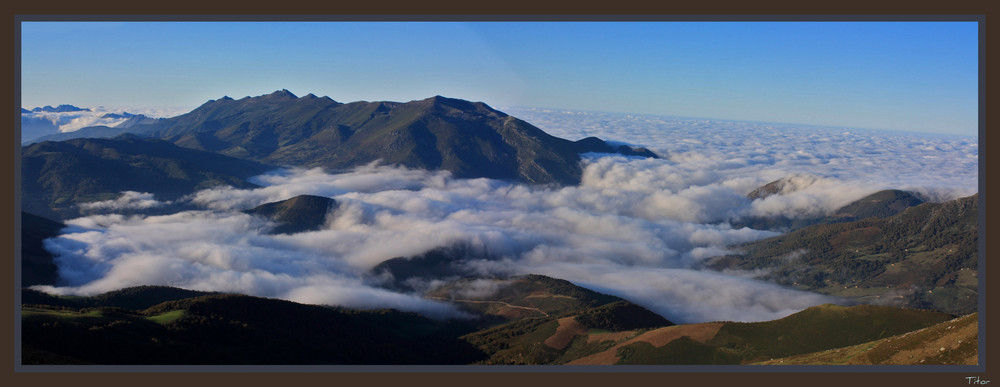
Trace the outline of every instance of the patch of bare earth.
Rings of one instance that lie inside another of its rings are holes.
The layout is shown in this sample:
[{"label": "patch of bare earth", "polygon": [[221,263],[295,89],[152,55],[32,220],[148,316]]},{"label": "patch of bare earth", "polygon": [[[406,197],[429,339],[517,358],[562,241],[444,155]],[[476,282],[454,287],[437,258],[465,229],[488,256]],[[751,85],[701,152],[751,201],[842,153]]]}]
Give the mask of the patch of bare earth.
[{"label": "patch of bare earth", "polygon": [[672,341],[680,338],[686,336],[696,341],[703,343],[716,335],[724,323],[719,322],[709,323],[683,325],[678,325],[661,328],[650,331],[614,346],[605,351],[581,358],[567,363],[573,365],[596,365],[615,364],[620,360],[617,354],[619,348],[623,347],[636,342],[646,342],[658,348],[664,346]]},{"label": "patch of bare earth", "polygon": [[555,349],[560,350],[564,349],[573,339],[576,335],[586,335],[588,329],[577,321],[572,317],[567,317],[558,320],[559,324],[555,333],[544,341],[544,344]]},{"label": "patch of bare earth", "polygon": [[595,333],[589,334],[587,338],[589,344],[605,341],[612,341],[616,342],[628,339],[636,335],[636,331],[625,331],[621,332],[617,332]]}]

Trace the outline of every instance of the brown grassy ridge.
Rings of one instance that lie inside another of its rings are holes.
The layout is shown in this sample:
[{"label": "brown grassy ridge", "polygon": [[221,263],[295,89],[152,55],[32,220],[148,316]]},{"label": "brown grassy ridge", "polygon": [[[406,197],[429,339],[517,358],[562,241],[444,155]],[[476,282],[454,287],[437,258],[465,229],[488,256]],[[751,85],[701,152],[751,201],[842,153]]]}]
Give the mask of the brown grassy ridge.
[{"label": "brown grassy ridge", "polygon": [[558,320],[559,324],[554,334],[548,338],[544,340],[544,344],[555,349],[562,350],[570,343],[575,336],[580,335],[586,335],[588,330],[587,328],[575,320],[574,317],[566,317]]},{"label": "brown grassy ridge", "polygon": [[765,361],[757,364],[770,365],[976,365],[978,361],[978,313],[973,313],[918,330],[887,338],[847,347]]},{"label": "brown grassy ridge", "polygon": [[[707,323],[671,326],[652,330],[630,339],[617,344],[604,351],[569,362],[570,365],[608,365],[617,363],[620,359],[619,349],[632,344],[643,342],[658,348],[684,336],[702,343],[714,337],[724,323],[715,323]],[[589,335],[588,340],[599,340],[603,338],[618,339],[627,332],[622,332],[614,336],[608,336],[603,334]]]},{"label": "brown grassy ridge", "polygon": [[[864,305],[849,307],[823,304],[778,320],[753,323],[718,322],[665,327],[642,332],[633,338],[619,341],[601,351],[572,360],[567,364],[751,364],[766,360],[795,356],[851,346],[916,331],[955,318],[944,313]],[[900,359],[893,358],[877,364],[900,364]],[[927,348],[927,343],[921,341],[913,348]]]}]

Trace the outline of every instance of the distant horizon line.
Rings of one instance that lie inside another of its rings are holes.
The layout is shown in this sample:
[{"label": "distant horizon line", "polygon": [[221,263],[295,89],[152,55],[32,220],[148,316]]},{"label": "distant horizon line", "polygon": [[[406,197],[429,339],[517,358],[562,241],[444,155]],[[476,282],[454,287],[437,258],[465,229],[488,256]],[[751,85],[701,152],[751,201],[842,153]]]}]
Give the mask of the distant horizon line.
[{"label": "distant horizon line", "polygon": [[[484,101],[474,101],[469,99],[452,97],[437,94],[436,96],[473,102],[480,102],[506,113],[505,109],[524,110],[542,110],[546,111],[618,115],[633,115],[690,120],[699,120],[731,122],[798,127],[804,127],[833,130],[855,130],[885,132],[896,134],[930,135],[940,137],[969,137],[978,139],[982,133],[971,134],[947,133],[935,131],[872,128],[817,124],[771,121],[748,119],[722,118],[675,114],[609,111],[571,108],[513,105],[493,105]],[[36,112],[32,110],[47,107],[58,107],[67,105],[81,109],[90,109],[90,113],[98,113],[97,109],[101,109],[100,113],[118,113],[143,114],[152,118],[173,118],[187,113],[206,103],[226,98],[239,99],[260,97],[284,91],[300,98],[311,95],[318,98],[328,98],[342,104],[361,102],[389,102],[404,103],[418,101],[422,99],[413,99],[409,101],[381,100],[371,100],[341,101],[326,95],[321,96],[311,92],[300,96],[284,88],[270,93],[261,94],[253,96],[249,95],[238,98],[231,97],[227,94],[214,99],[209,99],[196,105],[180,105],[156,107],[146,106],[108,107],[106,103],[95,106],[83,106],[69,103],[49,104],[31,107],[20,106],[24,109],[33,114],[70,114],[79,112]],[[158,113],[162,115],[150,115]],[[430,96],[423,99],[435,97]]]}]

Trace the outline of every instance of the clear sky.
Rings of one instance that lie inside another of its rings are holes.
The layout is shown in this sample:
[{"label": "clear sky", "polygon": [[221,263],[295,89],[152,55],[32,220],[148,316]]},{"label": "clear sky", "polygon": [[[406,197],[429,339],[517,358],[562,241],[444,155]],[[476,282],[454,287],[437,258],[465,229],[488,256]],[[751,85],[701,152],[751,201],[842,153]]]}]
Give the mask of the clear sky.
[{"label": "clear sky", "polygon": [[437,95],[485,102],[495,107],[516,106],[586,110],[975,135],[978,130],[978,24],[974,22],[203,22],[21,22],[21,94],[23,107],[68,104],[86,107],[191,109],[210,99],[261,95],[285,88],[300,96],[311,93],[344,102],[363,100],[409,101]]}]

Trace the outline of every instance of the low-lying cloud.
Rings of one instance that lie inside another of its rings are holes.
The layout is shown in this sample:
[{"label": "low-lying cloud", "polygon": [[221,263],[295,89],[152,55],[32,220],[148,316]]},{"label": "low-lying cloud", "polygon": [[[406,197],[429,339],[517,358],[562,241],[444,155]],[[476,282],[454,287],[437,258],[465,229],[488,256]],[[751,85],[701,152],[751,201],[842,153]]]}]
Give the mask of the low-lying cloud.
[{"label": "low-lying cloud", "polygon": [[97,126],[103,126],[114,127],[128,120],[124,113],[136,115],[142,114],[148,117],[170,117],[185,113],[189,110],[176,109],[152,109],[148,108],[112,109],[101,107],[97,107],[79,111],[57,112],[35,111],[21,114],[21,142],[27,142],[48,135],[75,131],[86,127]]},{"label": "low-lying cloud", "polygon": [[[286,169],[253,178],[258,189],[218,188],[197,192],[184,199],[202,209],[167,215],[95,215],[72,220],[62,236],[45,241],[60,267],[61,284],[43,289],[63,294],[95,294],[128,286],[153,284],[281,298],[302,302],[362,308],[394,308],[443,317],[460,316],[460,312],[445,303],[383,289],[368,271],[388,258],[416,256],[442,246],[463,243],[492,258],[466,261],[466,267],[483,275],[544,274],[629,299],[679,323],[720,320],[753,321],[776,319],[813,305],[839,300],[762,282],[745,273],[721,273],[695,269],[703,259],[728,253],[728,245],[774,236],[775,232],[732,227],[730,222],[751,215],[807,216],[827,212],[883,188],[922,189],[948,199],[976,192],[975,143],[938,141],[933,150],[918,150],[954,160],[946,169],[924,169],[919,179],[901,184],[900,178],[934,163],[919,155],[896,156],[907,149],[869,136],[803,129],[786,134],[780,144],[769,128],[746,126],[741,133],[764,134],[735,140],[710,124],[701,131],[674,127],[612,126],[598,132],[603,137],[649,147],[665,158],[653,159],[587,154],[582,185],[572,187],[540,188],[487,179],[454,179],[448,172],[415,170],[374,164],[336,175],[317,169]],[[241,210],[303,194],[332,197],[340,203],[321,230],[288,235],[268,235],[271,222],[245,214]],[[783,194],[752,201],[745,195],[762,184],[798,173],[796,186]],[[118,199],[91,206],[111,211],[156,199],[132,192]],[[466,296],[496,291],[486,282],[466,284]],[[585,137],[586,127],[570,134],[544,126],[545,130],[570,139]],[[845,137],[857,144],[877,144],[857,149],[841,144]],[[891,169],[882,165],[887,159],[896,163]],[[846,172],[859,165],[855,176]]]},{"label": "low-lying cloud", "polygon": [[124,191],[118,198],[110,200],[85,203],[80,204],[79,207],[84,211],[111,211],[134,210],[140,210],[163,206],[169,204],[169,202],[162,202],[155,200],[154,195],[149,193],[130,191]]}]

